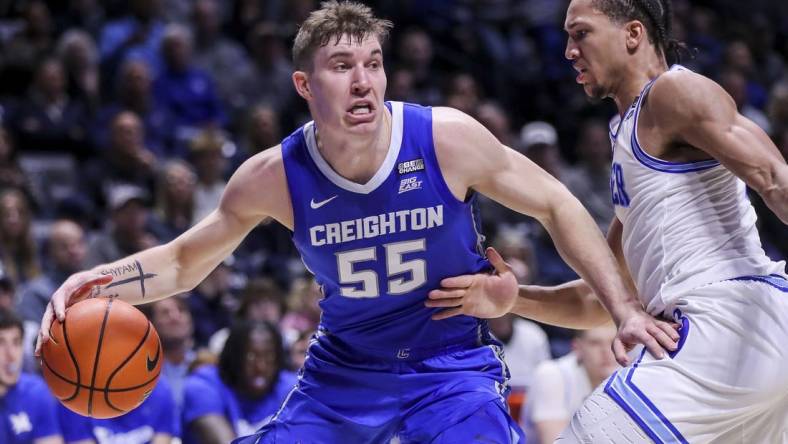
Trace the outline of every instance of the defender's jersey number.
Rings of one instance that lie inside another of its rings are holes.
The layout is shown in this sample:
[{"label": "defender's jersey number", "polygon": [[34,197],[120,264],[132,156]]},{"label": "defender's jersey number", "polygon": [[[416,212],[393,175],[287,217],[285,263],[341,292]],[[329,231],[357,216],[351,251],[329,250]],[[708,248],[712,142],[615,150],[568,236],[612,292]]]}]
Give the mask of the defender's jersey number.
[{"label": "defender's jersey number", "polygon": [[[384,251],[383,259],[385,260],[387,276],[387,294],[396,295],[410,292],[422,286],[427,281],[426,268],[426,260],[420,259],[404,260],[404,255],[426,250],[426,243],[424,238],[415,240],[385,244],[382,247]],[[361,249],[336,253],[340,288],[340,294],[347,297],[360,298],[370,298],[379,296],[379,278],[377,273],[372,270],[355,269],[354,264],[361,262],[377,261],[377,247],[370,247]],[[360,288],[356,286],[347,286],[347,284],[360,284]]]}]

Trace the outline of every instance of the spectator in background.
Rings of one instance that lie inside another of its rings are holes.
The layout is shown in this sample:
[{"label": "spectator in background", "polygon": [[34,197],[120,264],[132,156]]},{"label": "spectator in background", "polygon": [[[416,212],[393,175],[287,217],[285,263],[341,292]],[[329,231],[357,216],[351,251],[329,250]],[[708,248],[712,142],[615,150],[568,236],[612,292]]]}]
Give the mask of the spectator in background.
[{"label": "spectator in background", "polygon": [[459,73],[451,77],[448,89],[446,93],[446,106],[455,108],[467,114],[474,115],[479,105],[482,98],[478,83],[470,74],[464,73]]},{"label": "spectator in background", "polygon": [[97,0],[69,0],[67,8],[65,12],[58,15],[59,28],[66,30],[76,28],[81,29],[89,33],[93,39],[98,39],[104,23],[105,17],[105,12],[102,3]]},{"label": "spectator in background", "polygon": [[180,416],[183,408],[184,386],[191,367],[197,357],[195,348],[193,320],[185,296],[176,296],[140,306],[155,328],[160,338],[164,359],[162,369],[162,376],[170,386],[174,402],[175,417],[180,429]]},{"label": "spectator in background", "polygon": [[0,419],[0,442],[10,444],[62,444],[63,441],[56,413],[57,403],[42,379],[36,375],[21,372],[23,355],[23,329],[22,322],[10,309],[0,307]]},{"label": "spectator in background", "polygon": [[441,105],[443,101],[439,80],[441,76],[435,72],[433,63],[434,55],[432,37],[421,28],[410,28],[405,30],[399,39],[397,50],[398,61],[397,70],[406,70],[410,73],[413,91],[412,101],[426,105]]},{"label": "spectator in background", "polygon": [[260,427],[269,422],[293,387],[296,381],[295,375],[285,369],[285,356],[279,331],[272,323],[263,322],[239,321],[232,329],[220,356],[218,366],[203,366],[187,377],[183,418],[183,443],[188,444],[226,444],[236,437],[253,433]]},{"label": "spectator in background", "polygon": [[759,77],[761,75],[755,64],[754,58],[751,49],[745,41],[737,39],[729,42],[725,50],[723,67],[724,69],[738,72],[743,78],[744,87],[745,92],[743,95],[745,102],[740,105],[737,101],[737,107],[746,104],[760,110],[765,108],[767,97],[767,91],[763,82]]},{"label": "spectator in background", "polygon": [[110,219],[105,230],[97,235],[89,242],[88,255],[85,266],[90,267],[103,263],[108,263],[155,245],[159,242],[147,229],[147,222],[149,218],[148,196],[145,191],[133,185],[118,185],[110,189],[108,202],[110,213]]},{"label": "spectator in background", "polygon": [[535,438],[534,442],[541,444],[553,443],[560,433],[568,424],[573,415],[593,389],[599,385],[619,367],[611,350],[611,345],[617,330],[612,324],[605,326],[578,332],[572,346],[572,352],[556,360],[546,361],[539,365],[533,375],[531,390],[529,394],[522,422],[531,429],[530,437]]},{"label": "spectator in background", "polygon": [[230,283],[232,271],[230,261],[226,260],[218,265],[189,295],[188,300],[190,311],[194,319],[196,344],[200,347],[207,346],[212,335],[221,329],[231,326],[232,315],[237,309],[237,299],[231,291]]},{"label": "spectator in background", "polygon": [[241,139],[241,149],[246,155],[251,156],[263,150],[278,144],[281,139],[282,134],[282,130],[279,117],[276,111],[271,105],[261,104],[251,108],[248,113],[245,124],[245,133]]},{"label": "spectator in background", "polygon": [[224,174],[227,168],[227,160],[224,155],[223,149],[228,142],[222,132],[216,129],[209,128],[199,132],[197,136],[190,142],[190,154],[189,159],[194,166],[197,178],[197,182],[194,192],[194,222],[200,221],[212,211],[217,208],[223,191],[226,185]]},{"label": "spectator in background", "polygon": [[13,311],[17,300],[15,292],[15,286],[13,282],[5,272],[2,266],[0,264],[0,309],[5,309]]},{"label": "spectator in background", "polygon": [[36,371],[38,366],[33,357],[34,334],[38,331],[41,319],[52,294],[62,283],[71,274],[84,268],[87,249],[83,229],[73,221],[65,220],[60,220],[53,223],[49,230],[49,237],[45,247],[47,255],[43,261],[44,271],[40,276],[28,282],[20,287],[18,300],[16,306],[17,313],[21,316],[24,322],[25,334],[25,370]]},{"label": "spectator in background", "polygon": [[28,178],[27,178],[18,161],[18,153],[9,132],[0,125],[0,189],[13,188],[18,189],[26,195],[31,203],[33,203]]},{"label": "spectator in background", "polygon": [[193,28],[195,33],[194,46],[194,59],[195,65],[210,74],[216,83],[218,93],[224,104],[228,106],[232,116],[236,115],[246,103],[246,92],[243,88],[243,75],[251,69],[249,58],[244,48],[236,42],[224,36],[221,32],[221,17],[219,4],[217,0],[197,0],[194,4],[192,18]]},{"label": "spectator in background", "polygon": [[208,73],[196,67],[193,61],[193,38],[189,28],[178,24],[169,24],[166,28],[161,47],[165,65],[161,73],[154,82],[153,89],[155,97],[170,114],[173,118],[176,144],[175,154],[185,158],[187,141],[193,137],[199,127],[210,126],[224,127],[227,122],[213,82]]},{"label": "spectator in background", "polygon": [[511,377],[509,384],[512,390],[508,401],[513,418],[518,418],[524,399],[526,399],[533,384],[533,370],[542,362],[551,358],[547,335],[536,323],[509,313],[499,318],[489,319],[488,323],[491,331],[503,345],[504,355]]},{"label": "spectator in background", "polygon": [[165,378],[160,378],[154,389],[141,405],[118,417],[107,419],[97,419],[76,414],[62,405],[58,404],[58,415],[64,438],[66,444],[100,444],[111,443],[134,444],[172,444],[173,438],[177,437],[178,420],[175,414],[173,395]]},{"label": "spectator in background", "polygon": [[[560,181],[565,182],[566,166],[561,154],[557,132],[553,126],[546,122],[537,121],[528,123],[522,127],[520,138],[522,152],[526,155],[535,163]],[[576,278],[576,274],[566,264],[558,253],[546,232],[537,225],[533,224],[531,234],[536,258],[539,268],[535,283],[545,285],[558,284]]]},{"label": "spectator in background", "polygon": [[289,357],[288,368],[292,371],[297,372],[304,364],[307,350],[315,332],[313,331],[302,331],[289,348]]},{"label": "spectator in background", "polygon": [[[118,68],[125,62],[131,59],[144,61],[152,70],[154,75],[158,74],[163,66],[159,50],[164,33],[164,24],[160,17],[160,7],[159,0],[130,0],[131,14],[121,18],[107,23],[102,30],[99,40],[99,49],[104,79],[114,79]],[[108,90],[111,84],[105,82],[103,89]]]},{"label": "spectator in background", "polygon": [[23,193],[15,189],[8,189],[0,193],[0,254],[5,272],[17,285],[38,277],[41,273],[41,266],[36,243],[31,229],[32,217],[29,202]]},{"label": "spectator in background", "polygon": [[93,152],[86,144],[87,115],[83,104],[68,95],[66,88],[66,77],[62,63],[54,58],[48,58],[41,61],[35,70],[34,81],[29,91],[27,100],[21,104],[12,119],[12,125],[21,150],[73,153],[83,157]]},{"label": "spectator in background", "polygon": [[[250,106],[259,103],[266,103],[278,113],[287,111],[294,106],[297,97],[293,87],[292,78],[293,69],[284,37],[276,24],[271,22],[263,22],[258,24],[251,29],[247,38],[252,63],[250,68],[245,74],[240,87],[247,99],[246,105]],[[267,79],[262,83],[260,79]]]},{"label": "spectator in background", "polygon": [[614,216],[614,209],[611,202],[610,185],[610,168],[612,157],[608,126],[603,120],[588,119],[582,122],[575,150],[579,157],[579,161],[577,165],[566,170],[564,177],[564,182],[567,187],[583,204],[592,216],[603,233],[607,232],[607,228]]},{"label": "spectator in background", "polygon": [[[547,335],[536,323],[507,313],[504,317],[487,320],[491,331],[503,344],[504,353],[511,377],[509,383],[512,389],[508,401],[512,417],[518,418],[524,401],[531,385],[533,372],[537,365],[551,357]],[[519,283],[527,284],[532,282],[536,272],[533,248],[523,231],[512,227],[505,227],[497,232],[493,245],[510,266]]]},{"label": "spectator in background", "polygon": [[151,228],[160,242],[167,242],[173,239],[192,226],[194,219],[196,176],[191,166],[183,160],[174,159],[165,163],[158,175],[154,208],[155,223]]},{"label": "spectator in background", "polygon": [[45,2],[38,0],[33,0],[26,3],[22,14],[24,22],[22,28],[10,38],[3,48],[3,52],[0,56],[4,70],[4,81],[2,87],[3,92],[10,93],[26,90],[35,68],[43,58],[51,52],[53,45],[53,32],[50,11]]},{"label": "spectator in background", "polygon": [[105,106],[98,112],[92,128],[92,139],[99,150],[108,146],[109,130],[114,119],[123,111],[133,112],[142,121],[144,128],[144,144],[157,158],[164,158],[169,156],[171,152],[173,124],[171,114],[153,97],[151,75],[149,66],[143,60],[128,60],[120,69],[115,87],[116,94],[113,101]]},{"label": "spectator in background", "polygon": [[[269,322],[275,325],[281,321],[287,309],[283,292],[273,280],[266,278],[255,278],[248,281],[241,292],[239,308],[234,319],[257,322],[264,321]],[[230,327],[219,330],[210,337],[208,349],[219,356],[230,332]]]},{"label": "spectator in background", "polygon": [[107,205],[108,195],[113,188],[122,185],[134,185],[150,195],[154,189],[155,177],[156,157],[144,144],[145,132],[142,122],[136,114],[130,111],[123,111],[116,115],[111,124],[110,131],[109,145],[100,158],[89,161],[82,176],[82,188],[84,193],[91,198],[96,207],[104,209]]},{"label": "spectator in background", "polygon": [[319,303],[323,296],[319,286],[311,275],[308,277],[298,278],[293,280],[287,300],[289,308],[286,314],[280,324],[281,331],[286,343],[291,344],[304,332],[317,330],[321,314],[321,310]]},{"label": "spectator in background", "polygon": [[741,71],[730,68],[725,68],[720,75],[719,83],[733,99],[739,112],[746,117],[754,122],[769,135],[772,131],[771,124],[765,113],[750,103],[748,96],[750,89],[747,84],[747,80],[745,76]]},{"label": "spectator in background", "polygon": [[475,112],[478,120],[503,144],[510,147],[517,147],[517,141],[515,136],[511,129],[509,117],[504,109],[497,103],[491,100],[487,100],[479,104]]},{"label": "spectator in background", "polygon": [[72,29],[65,32],[60,38],[57,44],[57,54],[65,69],[67,80],[67,94],[84,104],[89,115],[93,115],[97,110],[101,99],[100,94],[100,73],[97,47],[92,37],[87,32],[77,29]]}]

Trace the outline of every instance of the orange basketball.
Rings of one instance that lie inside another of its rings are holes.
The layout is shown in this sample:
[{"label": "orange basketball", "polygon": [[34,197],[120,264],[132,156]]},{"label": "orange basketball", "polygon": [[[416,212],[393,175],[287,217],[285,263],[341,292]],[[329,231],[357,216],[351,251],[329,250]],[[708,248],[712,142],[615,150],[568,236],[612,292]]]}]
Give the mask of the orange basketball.
[{"label": "orange basketball", "polygon": [[79,302],[68,308],[63,324],[56,319],[51,326],[52,340],[45,342],[41,352],[43,376],[54,395],[69,409],[84,416],[96,418],[108,418],[120,416],[141,404],[153,390],[159,378],[163,359],[158,335],[153,326],[143,314],[131,305],[117,299],[95,298]]}]

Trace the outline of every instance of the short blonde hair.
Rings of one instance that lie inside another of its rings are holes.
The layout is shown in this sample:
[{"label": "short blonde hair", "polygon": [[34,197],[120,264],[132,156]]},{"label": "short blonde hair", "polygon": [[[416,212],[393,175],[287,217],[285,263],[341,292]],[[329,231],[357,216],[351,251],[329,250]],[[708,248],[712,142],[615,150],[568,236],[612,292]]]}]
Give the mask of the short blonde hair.
[{"label": "short blonde hair", "polygon": [[295,68],[299,70],[312,70],[314,53],[319,47],[326,46],[333,38],[336,44],[345,35],[359,43],[371,35],[375,36],[382,45],[384,43],[393,25],[391,21],[375,17],[371,8],[363,4],[354,2],[330,0],[321,3],[321,8],[312,12],[301,25],[294,41],[292,55]]}]

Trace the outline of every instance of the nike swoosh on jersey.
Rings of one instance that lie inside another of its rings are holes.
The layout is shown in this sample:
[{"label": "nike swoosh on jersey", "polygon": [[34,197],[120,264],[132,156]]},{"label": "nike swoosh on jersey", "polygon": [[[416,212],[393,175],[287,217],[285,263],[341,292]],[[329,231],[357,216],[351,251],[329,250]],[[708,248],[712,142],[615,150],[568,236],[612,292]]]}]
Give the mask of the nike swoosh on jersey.
[{"label": "nike swoosh on jersey", "polygon": [[155,356],[152,361],[149,356],[146,356],[146,361],[147,371],[152,372],[155,368],[159,360],[160,356],[160,351],[161,351],[160,347],[156,349],[158,350],[157,351]]},{"label": "nike swoosh on jersey", "polygon": [[315,202],[314,197],[310,202],[310,207],[313,209],[317,209],[325,205],[333,200],[338,197],[338,195],[334,195],[334,196],[319,202]]}]

